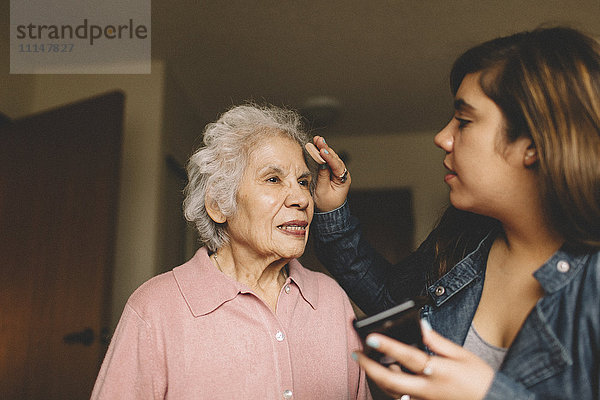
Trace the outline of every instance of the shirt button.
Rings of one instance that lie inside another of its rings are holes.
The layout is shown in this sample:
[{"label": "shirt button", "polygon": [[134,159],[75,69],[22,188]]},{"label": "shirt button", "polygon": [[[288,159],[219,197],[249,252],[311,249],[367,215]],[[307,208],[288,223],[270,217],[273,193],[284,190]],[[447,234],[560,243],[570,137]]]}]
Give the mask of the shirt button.
[{"label": "shirt button", "polygon": [[275,336],[276,340],[280,342],[284,340],[285,338],[285,336],[283,332],[279,331],[278,330]]},{"label": "shirt button", "polygon": [[286,399],[291,399],[293,395],[292,391],[290,390],[285,390],[283,393],[283,398]]},{"label": "shirt button", "polygon": [[291,289],[290,290],[290,286],[289,285],[285,285],[284,289],[285,293],[289,294]]},{"label": "shirt button", "polygon": [[445,292],[445,288],[442,286],[438,286],[435,290],[435,295],[439,297],[440,296],[442,296]]},{"label": "shirt button", "polygon": [[563,260],[557,263],[556,267],[559,272],[564,273],[568,272],[570,270],[570,266],[568,262]]}]

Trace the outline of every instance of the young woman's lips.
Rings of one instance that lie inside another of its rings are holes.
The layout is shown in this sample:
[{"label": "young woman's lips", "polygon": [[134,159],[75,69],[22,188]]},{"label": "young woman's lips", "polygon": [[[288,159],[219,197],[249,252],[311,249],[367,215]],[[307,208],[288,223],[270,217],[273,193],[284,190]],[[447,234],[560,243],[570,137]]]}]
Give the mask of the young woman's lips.
[{"label": "young woman's lips", "polygon": [[456,177],[456,174],[454,173],[449,173],[445,175],[444,180],[446,183],[450,181],[451,180]]},{"label": "young woman's lips", "polygon": [[280,231],[286,234],[294,236],[303,237],[305,236],[308,224],[306,221],[294,220],[292,221],[288,221],[283,224],[276,226]]},{"label": "young woman's lips", "polygon": [[445,175],[444,180],[446,183],[448,182],[457,176],[457,175],[445,162],[443,163],[444,167],[450,172]]}]

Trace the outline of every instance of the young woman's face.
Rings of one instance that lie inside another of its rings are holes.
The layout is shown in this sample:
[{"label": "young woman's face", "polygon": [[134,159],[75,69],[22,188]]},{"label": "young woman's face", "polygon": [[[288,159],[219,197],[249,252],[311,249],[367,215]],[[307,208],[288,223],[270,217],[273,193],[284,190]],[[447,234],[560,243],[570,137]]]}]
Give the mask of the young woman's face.
[{"label": "young woman's face", "polygon": [[483,91],[479,83],[480,73],[473,73],[465,76],[455,96],[455,113],[453,118],[442,131],[437,134],[434,140],[436,145],[447,153],[443,163],[449,172],[445,177],[445,182],[450,186],[450,201],[456,208],[497,218],[514,206],[515,195],[526,183],[527,170],[524,165],[524,155],[531,140],[524,138],[508,144],[505,135],[505,119],[500,109]]},{"label": "young woman's face", "polygon": [[285,137],[274,136],[263,142],[250,153],[247,166],[241,181],[237,197],[237,209],[235,215],[227,219],[228,229],[232,246],[252,256],[267,259],[291,259],[302,255],[307,241],[309,228],[313,215],[313,201],[309,188],[312,177],[304,159],[302,149],[299,144]]}]

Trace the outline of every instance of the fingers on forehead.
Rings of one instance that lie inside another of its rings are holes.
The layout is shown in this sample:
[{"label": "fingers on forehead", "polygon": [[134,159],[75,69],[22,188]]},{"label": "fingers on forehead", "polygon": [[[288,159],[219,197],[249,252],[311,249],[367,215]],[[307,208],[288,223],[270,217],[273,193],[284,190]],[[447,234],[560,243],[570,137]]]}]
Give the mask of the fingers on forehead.
[{"label": "fingers on forehead", "polygon": [[310,143],[305,143],[305,147],[307,151],[316,162],[320,164],[325,164],[326,162],[321,156],[319,152],[319,151],[314,144]]}]

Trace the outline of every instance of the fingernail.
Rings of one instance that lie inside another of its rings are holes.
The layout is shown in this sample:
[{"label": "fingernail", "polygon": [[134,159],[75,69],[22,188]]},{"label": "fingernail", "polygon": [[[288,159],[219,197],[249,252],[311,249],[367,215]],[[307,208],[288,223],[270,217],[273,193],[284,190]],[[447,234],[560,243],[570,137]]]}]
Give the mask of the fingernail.
[{"label": "fingernail", "polygon": [[432,328],[430,324],[427,320],[423,319],[420,320],[422,330],[427,331],[431,331],[432,329]]},{"label": "fingernail", "polygon": [[380,344],[379,340],[377,338],[369,336],[366,340],[366,344],[370,347],[375,348],[379,348]]},{"label": "fingernail", "polygon": [[358,354],[357,356],[356,352],[352,352],[351,354],[351,358],[355,361],[359,360],[358,359]]},{"label": "fingernail", "polygon": [[323,150],[325,154],[329,154],[329,152],[325,149]]}]

